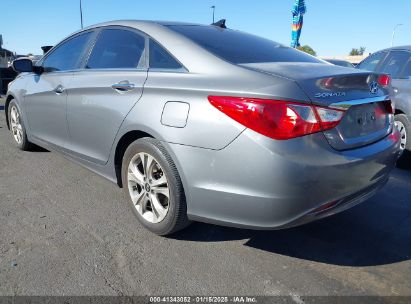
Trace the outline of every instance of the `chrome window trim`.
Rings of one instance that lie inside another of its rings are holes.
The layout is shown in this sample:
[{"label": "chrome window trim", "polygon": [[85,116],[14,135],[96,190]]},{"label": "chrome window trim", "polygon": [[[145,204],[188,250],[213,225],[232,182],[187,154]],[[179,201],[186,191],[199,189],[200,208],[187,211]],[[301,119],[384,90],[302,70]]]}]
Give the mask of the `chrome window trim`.
[{"label": "chrome window trim", "polygon": [[95,68],[97,69],[79,69],[73,72],[113,72],[146,72],[149,70],[146,68],[109,68],[99,69]]},{"label": "chrome window trim", "polygon": [[344,101],[333,103],[328,106],[328,107],[338,109],[346,110],[353,106],[371,103],[381,102],[385,101],[390,100],[390,98],[387,94],[383,96],[374,97],[368,98],[360,99]]},{"label": "chrome window trim", "polygon": [[146,68],[142,69],[134,68],[126,68],[120,69],[116,68],[110,69],[83,69],[79,68],[81,69],[68,70],[62,71],[58,71],[46,72],[47,76],[57,74],[67,74],[71,73],[71,74],[83,72],[145,72],[145,73],[149,70]]},{"label": "chrome window trim", "polygon": [[182,67],[181,68],[175,69],[157,68],[149,68],[148,71],[151,72],[171,73],[188,73],[188,70],[186,68]]}]

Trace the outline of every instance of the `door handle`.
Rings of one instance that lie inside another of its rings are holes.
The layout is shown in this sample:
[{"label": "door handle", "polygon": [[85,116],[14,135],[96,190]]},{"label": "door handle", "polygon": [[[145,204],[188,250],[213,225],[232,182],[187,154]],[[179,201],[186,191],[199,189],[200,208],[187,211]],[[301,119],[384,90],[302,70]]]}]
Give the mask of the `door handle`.
[{"label": "door handle", "polygon": [[55,93],[58,94],[62,94],[65,90],[63,86],[62,85],[58,85],[54,90]]},{"label": "door handle", "polygon": [[127,82],[129,81],[121,81],[121,82],[113,84],[111,87],[115,90],[123,92],[128,91],[130,91],[134,89],[135,87],[136,86],[132,83]]}]

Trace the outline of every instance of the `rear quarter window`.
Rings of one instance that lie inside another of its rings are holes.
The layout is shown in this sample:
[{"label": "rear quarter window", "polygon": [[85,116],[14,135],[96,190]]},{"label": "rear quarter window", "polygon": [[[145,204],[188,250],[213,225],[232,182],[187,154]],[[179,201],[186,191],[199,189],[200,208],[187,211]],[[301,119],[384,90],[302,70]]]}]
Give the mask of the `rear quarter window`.
[{"label": "rear quarter window", "polygon": [[257,63],[270,62],[302,62],[321,63],[323,62],[312,56],[288,47],[282,45],[276,42],[253,35],[242,32],[229,29],[224,29],[214,26],[188,25],[170,25],[169,28],[179,33],[195,42],[205,49],[217,56],[225,60],[235,64]]},{"label": "rear quarter window", "polygon": [[151,69],[157,69],[174,70],[183,69],[182,65],[175,59],[162,47],[157,43],[154,41],[150,39],[149,50],[149,65]]}]

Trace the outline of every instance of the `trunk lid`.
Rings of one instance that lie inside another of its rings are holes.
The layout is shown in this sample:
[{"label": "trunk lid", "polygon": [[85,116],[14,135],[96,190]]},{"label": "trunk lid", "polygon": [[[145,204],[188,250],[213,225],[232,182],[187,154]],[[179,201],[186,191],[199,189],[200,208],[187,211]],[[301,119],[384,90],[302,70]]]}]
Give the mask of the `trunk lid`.
[{"label": "trunk lid", "polygon": [[323,132],[331,146],[337,150],[346,150],[361,147],[376,142],[385,137],[392,131],[393,115],[388,112],[386,102],[390,102],[388,89],[378,85],[377,81],[379,74],[355,69],[336,66],[330,64],[282,62],[283,63],[269,63],[243,64],[244,67],[268,74],[287,78],[296,82],[310,99],[314,105],[346,110],[344,117],[337,127]]}]

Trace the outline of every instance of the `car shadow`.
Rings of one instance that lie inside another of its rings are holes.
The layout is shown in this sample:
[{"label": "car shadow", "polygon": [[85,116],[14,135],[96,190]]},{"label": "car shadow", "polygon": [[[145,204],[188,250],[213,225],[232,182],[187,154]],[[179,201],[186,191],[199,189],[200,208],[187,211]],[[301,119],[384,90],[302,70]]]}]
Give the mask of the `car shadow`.
[{"label": "car shadow", "polygon": [[391,264],[411,259],[411,172],[396,169],[389,183],[373,198],[362,204],[347,211],[319,221],[292,229],[272,231],[256,231],[223,227],[199,223],[194,223],[191,227],[172,236],[172,238],[189,241],[208,242],[219,242],[235,240],[247,240],[243,245],[270,253],[323,263],[335,265],[360,267]]},{"label": "car shadow", "polygon": [[410,170],[411,170],[411,151],[405,150],[404,153],[404,158],[399,160],[397,164],[397,167],[401,169]]},{"label": "car shadow", "polygon": [[42,153],[47,152],[51,152],[39,146],[33,144],[33,145],[30,150],[29,152],[35,152],[37,153],[44,152]]}]

